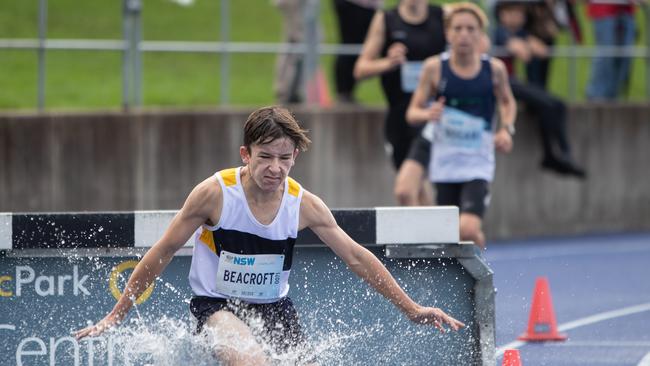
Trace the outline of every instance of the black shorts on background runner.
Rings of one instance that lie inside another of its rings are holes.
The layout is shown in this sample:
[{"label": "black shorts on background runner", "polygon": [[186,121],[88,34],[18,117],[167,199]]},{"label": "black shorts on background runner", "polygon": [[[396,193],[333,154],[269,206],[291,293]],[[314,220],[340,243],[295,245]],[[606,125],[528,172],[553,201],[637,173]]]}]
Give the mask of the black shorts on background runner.
[{"label": "black shorts on background runner", "polygon": [[460,213],[471,213],[483,218],[489,202],[489,183],[481,178],[467,182],[457,183],[435,183],[437,194],[436,202],[438,205],[455,206],[459,207]]},{"label": "black shorts on background runner", "polygon": [[[286,297],[276,302],[264,304],[254,304],[235,299],[226,299],[197,296],[191,299],[190,308],[191,312],[198,319],[197,333],[201,332],[209,317],[218,311],[223,310],[229,311],[251,328],[255,337],[273,347],[276,352],[281,353],[305,344],[306,340],[298,320],[298,315],[290,298]],[[263,320],[263,328],[261,332],[250,324],[251,319],[259,319]]]}]

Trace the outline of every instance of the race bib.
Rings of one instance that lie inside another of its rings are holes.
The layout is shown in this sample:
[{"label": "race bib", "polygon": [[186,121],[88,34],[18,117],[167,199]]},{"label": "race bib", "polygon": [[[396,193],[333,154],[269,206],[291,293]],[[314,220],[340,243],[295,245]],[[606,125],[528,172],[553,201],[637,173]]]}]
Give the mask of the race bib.
[{"label": "race bib", "polygon": [[277,299],[280,295],[280,281],[284,260],[284,255],[271,254],[249,255],[237,254],[221,250],[219,258],[216,287],[217,291],[225,295],[236,297],[265,300]]},{"label": "race bib", "polygon": [[410,93],[414,92],[419,82],[420,73],[424,62],[418,61],[413,62],[407,62],[401,65],[401,85],[403,92]]},{"label": "race bib", "polygon": [[443,112],[439,125],[437,135],[439,143],[452,147],[475,150],[481,148],[483,133],[486,123],[484,119],[451,107],[445,106]]}]

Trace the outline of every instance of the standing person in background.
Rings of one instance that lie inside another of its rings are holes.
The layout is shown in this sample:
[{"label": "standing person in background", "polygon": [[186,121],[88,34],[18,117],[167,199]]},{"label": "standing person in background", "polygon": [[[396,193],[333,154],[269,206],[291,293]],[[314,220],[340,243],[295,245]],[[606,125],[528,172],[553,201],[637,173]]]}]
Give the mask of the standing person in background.
[{"label": "standing person in background", "polygon": [[[383,0],[334,0],[335,11],[337,16],[340,40],[341,44],[347,44],[354,45],[363,43],[368,29],[376,10],[381,9],[383,5]],[[356,85],[356,81],[353,74],[355,64],[358,56],[354,55],[337,55],[334,68],[336,85],[337,101],[342,104],[355,103],[354,90]]]},{"label": "standing person in background", "polygon": [[[304,64],[303,54],[297,53],[279,53],[276,63],[276,69],[274,85],[274,91],[277,102],[283,104],[303,103],[305,97],[302,76]],[[304,16],[305,10],[306,0],[272,0],[282,14],[283,22],[283,42],[291,44],[304,42],[305,32]]]},{"label": "standing person in background", "polygon": [[[545,47],[552,47],[555,43],[555,38],[559,31],[559,27],[556,21],[553,12],[553,0],[544,0],[527,4],[527,9],[528,19],[526,27],[529,33],[539,40],[544,43]],[[550,61],[548,54],[542,56],[538,55],[533,56],[526,64],[526,78],[528,83],[536,85],[543,89],[547,89],[548,76]]]},{"label": "standing person in background", "polygon": [[[535,37],[542,42],[546,48],[555,46],[555,39],[562,29],[569,29],[575,42],[580,43],[582,38],[578,21],[574,8],[573,0],[540,0],[526,2],[527,23],[525,27],[529,34]],[[534,55],[529,62],[526,63],[526,76],[528,83],[535,85],[546,90],[548,87],[548,81],[551,59],[546,55],[542,56]]]},{"label": "standing person in background", "polygon": [[[595,42],[597,46],[633,46],[635,41],[635,24],[634,15],[635,7],[631,0],[593,0],[588,2],[587,13],[593,23]],[[620,94],[622,90],[628,84],[631,62],[631,58],[625,57],[596,57],[592,59],[590,79],[586,91],[588,100],[615,100]]]},{"label": "standing person in background", "polygon": [[[446,37],[451,49],[439,56],[430,57],[425,61],[419,83],[408,108],[407,122],[418,125],[427,125],[426,130],[431,130],[431,143],[422,139],[415,140],[431,147],[431,161],[429,167],[429,178],[436,186],[438,205],[452,205],[460,208],[460,240],[470,240],[480,247],[485,249],[485,237],[482,230],[482,219],[489,203],[489,186],[494,177],[495,163],[494,151],[511,152],[516,114],[516,104],[509,85],[507,71],[502,61],[481,53],[487,26],[487,17],[477,5],[466,1],[448,6],[445,21]],[[498,107],[500,126],[496,127],[495,108]]]},{"label": "standing person in background", "polygon": [[[552,47],[555,43],[555,39],[559,31],[558,25],[555,21],[550,1],[542,1],[526,4],[527,20],[526,28],[531,35],[535,37],[535,40],[542,42],[544,48]],[[528,83],[536,85],[543,89],[547,89],[547,85],[550,62],[550,58],[547,52],[541,55],[534,55],[526,64],[526,76]]]},{"label": "standing person in background", "polygon": [[[423,59],[444,52],[446,46],[443,23],[443,8],[430,4],[425,0],[401,0],[396,8],[386,11],[378,11],[372,21],[361,53],[355,66],[354,74],[357,79],[380,75],[383,92],[388,103],[388,109],[385,122],[385,137],[392,149],[392,161],[395,169],[399,170],[408,154],[412,140],[419,134],[421,127],[409,126],[405,118],[407,108],[417,83]],[[414,204],[413,200],[422,204],[431,204],[431,188],[425,181],[415,182],[420,189],[413,190],[400,188],[400,181],[398,175],[395,191],[399,204]],[[418,194],[414,197],[409,193],[414,191]],[[406,196],[400,193],[407,192]]]}]

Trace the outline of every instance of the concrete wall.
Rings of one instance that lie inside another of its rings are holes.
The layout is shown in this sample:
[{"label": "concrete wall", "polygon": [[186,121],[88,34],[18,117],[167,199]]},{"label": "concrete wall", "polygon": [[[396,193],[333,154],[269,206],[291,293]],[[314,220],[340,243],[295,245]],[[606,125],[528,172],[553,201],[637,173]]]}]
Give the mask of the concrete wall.
[{"label": "concrete wall", "polygon": [[[203,111],[147,111],[129,114],[118,113],[23,115],[0,115],[0,211],[105,211],[179,208],[194,185],[217,170],[239,164],[238,148],[242,139],[242,126],[250,110],[220,110]],[[541,154],[535,123],[524,112],[519,120],[514,152],[508,156],[499,156],[492,202],[486,218],[486,231],[490,238],[506,238],[536,235],[553,235],[626,230],[650,230],[650,148],[646,142],[650,135],[650,105],[577,105],[570,109],[570,131],[577,161],[584,163],[589,172],[589,179],[583,182],[541,171],[538,166]],[[311,191],[319,195],[332,207],[363,207],[393,205],[392,186],[394,175],[383,145],[383,111],[379,109],[360,109],[320,110],[296,109],[296,115],[310,131],[314,143],[310,150],[300,156],[291,174]]]}]

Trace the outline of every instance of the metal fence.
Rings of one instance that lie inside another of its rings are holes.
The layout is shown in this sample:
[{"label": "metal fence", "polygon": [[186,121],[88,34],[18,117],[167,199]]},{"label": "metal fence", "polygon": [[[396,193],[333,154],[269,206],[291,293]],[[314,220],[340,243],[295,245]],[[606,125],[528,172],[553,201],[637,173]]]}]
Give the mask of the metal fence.
[{"label": "metal fence", "polygon": [[[142,39],[142,0],[123,0],[122,32],[123,39],[104,40],[88,39],[47,39],[47,0],[39,0],[38,39],[0,39],[0,49],[24,49],[37,51],[38,62],[37,93],[37,106],[39,111],[43,111],[45,107],[46,51],[51,50],[77,50],[122,51],[122,105],[124,109],[142,106],[142,52],[214,53],[220,55],[220,105],[230,104],[230,54],[291,53],[303,55],[302,82],[307,83],[317,67],[319,55],[353,55],[361,52],[361,45],[326,44],[319,42],[319,25],[318,8],[321,0],[307,0],[304,13],[306,28],[304,43],[274,43],[230,42],[230,0],[220,0],[220,42],[172,41],[146,41]],[[572,44],[565,46],[557,46],[550,49],[550,57],[569,58],[568,80],[570,100],[575,100],[577,93],[577,60],[581,58],[590,58],[594,56],[644,58],[646,67],[645,80],[646,97],[650,97],[650,36],[646,36],[646,45],[621,47],[615,46],[597,47]],[[646,25],[650,25],[650,13],[648,4],[644,2],[641,6],[646,21]],[[506,54],[503,49],[496,47],[490,52],[495,55]]]}]

